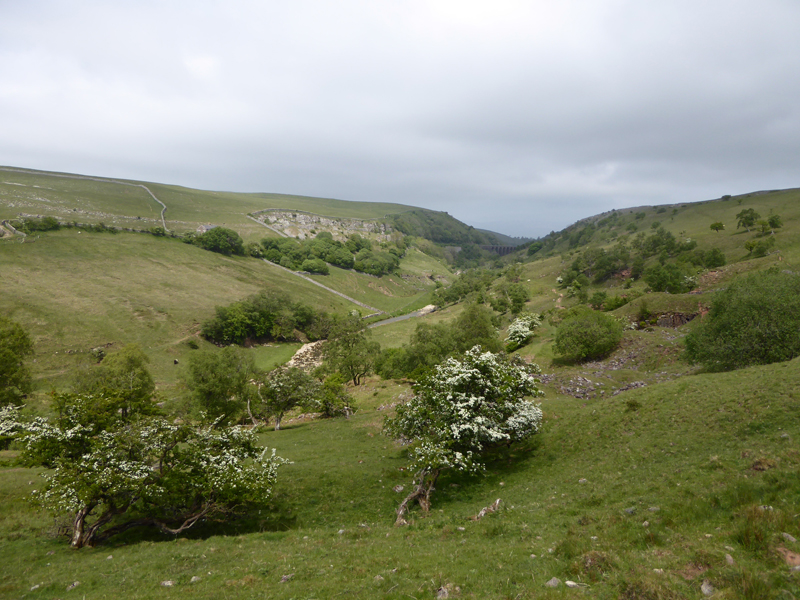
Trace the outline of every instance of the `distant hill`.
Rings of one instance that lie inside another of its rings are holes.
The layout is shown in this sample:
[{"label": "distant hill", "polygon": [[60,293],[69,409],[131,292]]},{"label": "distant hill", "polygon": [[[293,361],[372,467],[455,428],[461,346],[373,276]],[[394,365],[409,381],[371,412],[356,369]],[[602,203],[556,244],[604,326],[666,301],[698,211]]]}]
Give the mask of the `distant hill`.
[{"label": "distant hill", "polygon": [[259,239],[270,233],[263,226],[250,219],[249,215],[271,209],[289,209],[326,217],[380,221],[408,235],[425,238],[441,245],[503,244],[495,234],[480,231],[459,221],[446,213],[401,204],[373,202],[360,202],[272,193],[243,193],[200,190],[159,183],[40,171],[10,167],[0,167],[0,219],[11,219],[26,215],[51,216],[63,221],[98,223],[124,228],[143,228],[161,226],[161,209],[166,206],[164,216],[167,230],[180,233],[194,230],[200,225],[223,225],[239,232],[245,240]]},{"label": "distant hill", "polygon": [[498,241],[499,245],[510,246],[518,246],[533,241],[533,238],[519,237],[514,237],[488,230],[482,229],[476,229],[480,232],[493,237]]}]

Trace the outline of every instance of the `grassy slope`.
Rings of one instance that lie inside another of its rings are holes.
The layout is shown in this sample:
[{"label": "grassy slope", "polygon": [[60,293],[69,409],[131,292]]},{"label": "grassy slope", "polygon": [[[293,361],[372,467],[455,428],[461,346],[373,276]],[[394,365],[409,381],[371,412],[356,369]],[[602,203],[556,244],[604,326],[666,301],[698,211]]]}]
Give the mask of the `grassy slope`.
[{"label": "grassy slope", "polygon": [[[72,221],[89,222],[103,221],[108,225],[117,225],[125,227],[141,227],[136,217],[142,217],[148,227],[159,223],[161,207],[141,188],[123,185],[109,180],[100,181],[62,177],[52,173],[5,171],[0,168],[0,218],[14,218],[21,212],[54,216]],[[135,184],[144,183],[167,207],[166,217],[168,228],[178,231],[194,230],[198,224],[209,223],[227,226],[237,230],[246,238],[267,235],[267,230],[246,218],[247,213],[270,208],[290,208],[333,217],[378,218],[415,209],[409,206],[389,203],[359,202],[278,194],[253,194],[207,191],[149,182],[128,181]]]},{"label": "grassy slope", "polygon": [[190,350],[180,342],[197,334],[201,322],[213,315],[214,306],[238,300],[265,288],[284,290],[312,306],[331,312],[346,312],[353,304],[284,271],[252,258],[226,257],[169,239],[136,234],[91,234],[74,230],[65,230],[40,236],[37,240],[24,243],[0,242],[0,278],[3,282],[0,309],[29,329],[35,342],[36,362],[33,367],[43,389],[63,383],[62,377],[93,347],[113,343],[112,350],[128,343],[138,343],[151,356],[153,373],[161,385],[173,384],[179,369],[173,365],[173,358],[182,359]]},{"label": "grassy slope", "polygon": [[430,303],[430,295],[436,283],[430,276],[453,278],[448,268],[438,261],[412,248],[402,260],[398,272],[378,278],[331,266],[329,275],[310,275],[314,280],[367,304],[391,313],[403,314]]},{"label": "grassy slope", "polygon": [[[431,515],[401,530],[391,527],[393,511],[402,495],[391,488],[409,483],[402,449],[381,435],[382,406],[405,391],[390,383],[373,383],[361,392],[359,413],[350,420],[290,422],[284,431],[264,433],[264,442],[295,462],[282,470],[273,514],[261,514],[260,521],[195,532],[189,540],[172,542],[158,536],[142,539],[132,536],[95,550],[69,551],[63,542],[45,536],[52,524],[26,507],[22,499],[35,475],[23,469],[0,470],[5,509],[0,528],[6,538],[0,553],[5,569],[0,581],[3,593],[17,598],[37,584],[42,586],[25,597],[53,597],[77,579],[86,598],[145,598],[191,596],[198,598],[325,598],[344,593],[354,597],[429,598],[446,584],[462,598],[567,597],[620,598],[701,598],[700,583],[706,578],[727,597],[768,598],[782,590],[800,594],[800,584],[778,556],[779,547],[798,552],[798,544],[782,540],[782,531],[800,538],[796,514],[800,512],[799,439],[800,360],[726,374],[698,375],[631,392],[612,399],[584,401],[552,394],[542,401],[546,425],[535,446],[513,450],[510,461],[498,455],[484,479],[445,477],[438,486]],[[547,590],[542,584],[553,576],[589,584],[589,591]],[[467,519],[499,497],[504,501],[500,512],[475,523]],[[174,588],[159,587],[164,579],[177,582]],[[731,554],[736,564],[728,566],[724,554]],[[751,509],[764,504],[775,510]]]}]

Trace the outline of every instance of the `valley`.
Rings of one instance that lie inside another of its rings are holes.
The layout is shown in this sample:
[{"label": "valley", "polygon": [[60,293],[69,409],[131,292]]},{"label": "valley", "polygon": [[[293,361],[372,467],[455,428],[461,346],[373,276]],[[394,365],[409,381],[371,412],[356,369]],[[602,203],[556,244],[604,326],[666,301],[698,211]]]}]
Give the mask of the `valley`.
[{"label": "valley", "polygon": [[[781,190],[659,207],[644,206],[591,216],[502,257],[480,248],[510,240],[469,227],[447,215],[410,206],[279,195],[212,192],[146,182],[124,182],[0,168],[0,218],[22,232],[28,214],[55,219],[60,227],[0,236],[0,314],[23,326],[34,344],[29,364],[33,385],[22,412],[29,417],[57,415],[52,393],[74,389],[76,371],[97,369],[97,348],[111,355],[134,343],[147,355],[158,410],[176,422],[193,422],[187,367],[200,352],[219,357],[226,349],[203,337],[203,326],[224,308],[261,294],[281,293],[319,315],[366,317],[370,325],[435,304],[435,312],[369,329],[369,341],[379,344],[372,369],[359,386],[347,385],[354,409],[347,417],[321,418],[317,411],[293,408],[276,432],[267,419],[254,430],[260,444],[292,462],[280,467],[272,496],[259,508],[227,520],[208,519],[174,537],[155,529],[133,529],[92,548],[72,549],[63,534],[70,522],[27,501],[31,491],[41,487],[43,467],[22,464],[19,442],[0,452],[0,562],[0,595],[9,597],[244,598],[333,598],[339,596],[399,598],[790,598],[800,595],[800,358],[718,372],[687,360],[686,341],[706,323],[716,298],[752,275],[775,273],[795,278],[800,268],[800,190]],[[395,511],[412,484],[411,446],[386,435],[383,420],[411,399],[416,372],[401,361],[470,332],[463,315],[485,315],[496,345],[521,365],[539,364],[541,431],[519,443],[489,450],[484,475],[444,469],[427,513],[414,508],[408,527],[394,527]],[[328,274],[300,271],[302,243],[330,239],[344,245],[355,235],[373,254],[394,252],[398,266],[379,276],[327,262]],[[619,343],[602,357],[569,361],[556,343],[566,321],[589,314],[602,316],[619,326]],[[312,335],[297,325],[279,337],[247,338],[240,351],[263,373],[285,363]],[[197,246],[193,236],[200,225],[231,228],[254,252],[227,255]],[[522,345],[509,351],[507,336],[516,317],[541,314],[541,322]],[[262,239],[295,243],[271,262],[256,254],[270,252]],[[754,224],[741,224],[743,211],[751,208],[760,215]],[[499,499],[497,510],[475,518]]]}]

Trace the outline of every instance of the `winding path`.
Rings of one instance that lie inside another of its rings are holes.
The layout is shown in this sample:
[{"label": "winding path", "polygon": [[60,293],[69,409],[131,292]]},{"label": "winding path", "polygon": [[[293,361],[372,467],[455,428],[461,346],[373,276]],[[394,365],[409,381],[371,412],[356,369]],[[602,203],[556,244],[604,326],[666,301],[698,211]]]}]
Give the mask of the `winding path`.
[{"label": "winding path", "polygon": [[282,237],[291,237],[285,233],[276,229],[257,219],[249,215],[245,215],[250,219],[270,230]]},{"label": "winding path", "polygon": [[368,305],[346,295],[338,291],[328,287],[302,274],[265,259],[261,259],[266,263],[283,270],[291,274],[301,278],[330,292],[344,299],[373,312],[372,316],[379,314],[386,314],[385,312],[377,308]]},{"label": "winding path", "polygon": [[118,180],[80,175],[60,174],[46,172],[34,170],[28,170],[5,167],[0,167],[0,171],[28,174],[51,177],[72,179],[93,181],[105,183],[111,183],[133,187],[139,187],[145,190],[162,208],[160,216],[164,230],[168,232],[165,220],[165,213],[167,209],[166,205],[154,195],[152,191],[143,184],[137,184]]}]

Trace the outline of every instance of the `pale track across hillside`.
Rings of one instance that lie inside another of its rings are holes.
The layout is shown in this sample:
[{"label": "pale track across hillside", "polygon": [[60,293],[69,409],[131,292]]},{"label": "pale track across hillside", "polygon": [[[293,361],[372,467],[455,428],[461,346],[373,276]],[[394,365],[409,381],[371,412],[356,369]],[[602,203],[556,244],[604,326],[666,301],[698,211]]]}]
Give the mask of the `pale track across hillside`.
[{"label": "pale track across hillside", "polygon": [[133,187],[138,187],[144,189],[162,208],[160,215],[164,231],[169,232],[165,220],[165,214],[167,207],[162,201],[157,198],[149,188],[142,184],[137,184],[113,179],[101,178],[88,176],[65,174],[60,174],[31,170],[18,169],[5,167],[0,167],[0,171],[30,174],[34,174],[42,176],[71,179],[94,181],[105,183],[111,183]]}]

